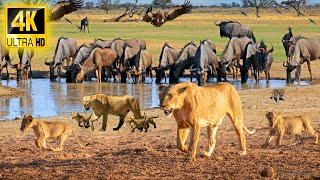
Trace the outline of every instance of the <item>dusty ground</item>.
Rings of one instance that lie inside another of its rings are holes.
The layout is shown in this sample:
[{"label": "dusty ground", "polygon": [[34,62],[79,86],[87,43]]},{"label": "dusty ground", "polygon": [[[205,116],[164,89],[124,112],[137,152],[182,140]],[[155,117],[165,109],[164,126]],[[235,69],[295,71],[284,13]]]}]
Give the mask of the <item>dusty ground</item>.
[{"label": "dusty ground", "polygon": [[1,86],[0,84],[0,96],[1,98],[6,97],[13,97],[18,96],[23,94],[23,92],[17,89],[4,86]]},{"label": "dusty ground", "polygon": [[[152,126],[147,133],[139,132],[131,133],[127,123],[118,131],[111,130],[119,123],[117,117],[110,116],[106,133],[78,127],[76,122],[67,117],[56,117],[41,119],[48,121],[61,121],[72,125],[76,131],[83,144],[89,144],[86,148],[80,150],[72,136],[67,140],[65,150],[61,152],[55,152],[40,150],[34,144],[35,136],[31,130],[23,134],[19,131],[21,120],[0,121],[0,179],[28,179],[32,177],[38,179],[60,178],[58,179],[81,178],[85,179],[92,178],[103,179],[154,178],[158,179],[167,178],[181,179],[185,178],[200,179],[217,178],[238,179],[261,178],[260,173],[265,167],[273,167],[277,173],[276,178],[285,179],[299,178],[304,179],[320,178],[320,145],[313,145],[313,138],[307,134],[302,134],[303,140],[302,144],[295,146],[290,145],[295,137],[286,135],[284,139],[284,146],[276,147],[273,140],[271,147],[261,147],[268,133],[268,125],[264,115],[266,110],[275,110],[280,111],[285,115],[291,115],[307,113],[311,116],[313,126],[316,130],[320,131],[320,96],[320,85],[314,85],[307,87],[290,87],[285,89],[285,100],[277,103],[269,99],[272,89],[248,90],[240,91],[244,113],[244,122],[246,126],[258,130],[254,135],[246,135],[247,141],[247,156],[237,156],[238,144],[238,139],[232,126],[227,117],[218,132],[216,148],[211,158],[198,158],[196,162],[190,162],[185,159],[185,154],[180,152],[176,147],[176,121],[172,118],[166,118],[161,110],[157,109],[146,110],[146,115],[161,115],[156,121],[158,127],[155,130]],[[203,127],[198,150],[199,155],[206,147],[206,129]],[[52,139],[48,144],[56,146]],[[100,121],[97,126],[102,126]]]}]

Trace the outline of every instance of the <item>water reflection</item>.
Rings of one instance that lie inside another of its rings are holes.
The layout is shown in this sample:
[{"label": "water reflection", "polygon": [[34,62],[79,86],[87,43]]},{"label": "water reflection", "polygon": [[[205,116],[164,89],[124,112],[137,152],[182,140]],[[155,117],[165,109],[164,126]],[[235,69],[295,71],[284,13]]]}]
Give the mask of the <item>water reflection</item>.
[{"label": "water reflection", "polygon": [[[85,112],[85,111],[82,107],[82,97],[85,95],[90,95],[100,93],[111,95],[123,95],[127,94],[136,97],[140,103],[141,109],[156,107],[159,105],[158,92],[158,85],[157,85],[149,79],[147,79],[148,84],[138,84],[104,83],[100,85],[95,82],[88,82],[80,84],[69,84],[65,83],[65,79],[61,79],[61,82],[52,83],[49,79],[33,79],[26,82],[12,80],[10,81],[1,81],[2,85],[20,89],[25,92],[25,95],[15,98],[2,98],[0,105],[1,109],[0,114],[0,120],[9,119],[13,119],[16,117],[21,117],[22,112],[23,113],[31,114],[36,117],[45,117],[61,115],[69,115],[72,111]],[[243,89],[262,88],[280,88],[288,86],[285,80],[272,80],[267,85],[263,79],[258,86],[254,80],[249,80],[247,84],[241,84],[240,81],[235,82],[231,79],[228,80],[239,90]],[[308,83],[302,81],[299,85],[309,85]],[[189,78],[182,78],[182,81],[189,81]],[[294,84],[289,84],[290,86],[294,86]],[[212,82],[207,84],[214,84]]]}]

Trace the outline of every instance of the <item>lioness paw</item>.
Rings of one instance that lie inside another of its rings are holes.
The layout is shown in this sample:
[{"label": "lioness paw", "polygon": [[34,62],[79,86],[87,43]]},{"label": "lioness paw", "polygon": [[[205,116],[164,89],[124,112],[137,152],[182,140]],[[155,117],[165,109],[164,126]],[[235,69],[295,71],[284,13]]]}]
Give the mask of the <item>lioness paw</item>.
[{"label": "lioness paw", "polygon": [[202,158],[206,158],[211,157],[211,153],[207,151],[203,151],[203,153],[201,155]]},{"label": "lioness paw", "polygon": [[239,155],[246,155],[246,151],[239,151],[239,153],[238,151]]}]

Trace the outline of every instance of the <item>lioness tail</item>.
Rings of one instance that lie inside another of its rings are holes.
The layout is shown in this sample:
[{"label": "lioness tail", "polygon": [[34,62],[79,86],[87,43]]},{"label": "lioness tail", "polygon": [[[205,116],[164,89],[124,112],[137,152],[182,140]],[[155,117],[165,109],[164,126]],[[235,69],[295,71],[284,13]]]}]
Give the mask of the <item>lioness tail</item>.
[{"label": "lioness tail", "polygon": [[255,129],[251,130],[251,131],[247,129],[247,127],[243,125],[243,129],[249,134],[251,135],[255,133],[256,130]]}]

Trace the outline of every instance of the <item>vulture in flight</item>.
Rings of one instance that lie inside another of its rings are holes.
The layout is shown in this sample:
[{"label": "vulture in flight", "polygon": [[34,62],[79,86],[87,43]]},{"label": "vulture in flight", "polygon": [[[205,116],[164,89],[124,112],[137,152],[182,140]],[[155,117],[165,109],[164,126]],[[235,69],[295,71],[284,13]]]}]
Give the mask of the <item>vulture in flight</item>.
[{"label": "vulture in flight", "polygon": [[49,17],[49,21],[54,21],[58,20],[63,17],[63,16],[79,9],[83,6],[84,0],[61,0],[54,4],[50,9]]},{"label": "vulture in flight", "polygon": [[186,2],[182,5],[178,6],[174,6],[169,9],[157,11],[158,12],[152,12],[152,7],[149,7],[144,15],[142,20],[146,22],[150,22],[153,25],[157,27],[159,27],[165,23],[166,22],[174,19],[184,14],[189,13],[190,13],[192,8],[192,4],[190,4],[190,1],[184,1]]}]

